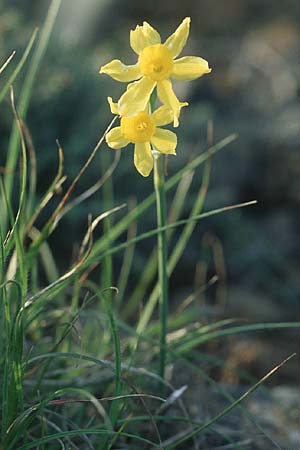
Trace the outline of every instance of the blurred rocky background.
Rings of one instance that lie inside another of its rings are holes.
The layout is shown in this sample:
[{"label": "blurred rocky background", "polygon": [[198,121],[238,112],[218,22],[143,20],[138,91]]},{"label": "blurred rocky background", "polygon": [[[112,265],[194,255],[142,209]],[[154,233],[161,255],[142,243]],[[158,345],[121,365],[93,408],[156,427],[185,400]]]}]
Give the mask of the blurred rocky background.
[{"label": "blurred rocky background", "polygon": [[[169,175],[207,148],[207,122],[213,122],[215,141],[235,132],[239,135],[236,141],[213,158],[211,182],[205,206],[206,210],[256,198],[259,205],[238,211],[222,214],[200,222],[172,280],[173,295],[181,298],[202,280],[218,272],[222,279],[223,299],[229,315],[242,316],[250,320],[286,320],[299,318],[300,270],[299,251],[300,147],[300,5],[298,0],[184,0],[63,0],[50,44],[36,83],[27,122],[34,140],[39,167],[38,186],[40,195],[45,189],[56,171],[57,155],[55,140],[59,139],[65,153],[65,166],[69,181],[75,175],[111,119],[106,97],[110,95],[116,99],[125,86],[98,74],[99,67],[115,57],[132,64],[135,57],[129,46],[129,30],[145,19],[159,30],[163,38],[171,34],[185,16],[192,16],[191,36],[183,55],[200,55],[208,60],[213,70],[211,74],[197,81],[178,84],[176,90],[180,98],[189,101],[190,107],[183,111],[179,138],[178,157],[169,161]],[[15,48],[20,56],[34,28],[41,27],[50,4],[50,0],[0,0],[0,55],[7,55]],[[76,209],[62,223],[53,238],[63,269],[70,261],[74,243],[80,239],[87,222],[87,213],[99,214],[103,209],[101,195],[97,194],[82,207]],[[132,169],[132,150],[125,149],[115,175],[115,204],[132,197],[143,198],[153,189],[151,177],[144,180]],[[8,100],[0,112],[0,163],[4,162],[12,116]],[[78,186],[77,194],[98,180],[102,170],[103,159],[100,155]],[[132,279],[136,277],[154,242],[146,242],[137,247]],[[191,194],[185,213],[189,211],[201,182],[201,171],[194,177]],[[139,226],[139,230],[155,226],[154,215],[152,210]],[[211,288],[205,300],[208,306],[215,301],[217,289]],[[22,75],[14,86],[17,99],[22,79]],[[114,153],[103,147],[102,151],[112,158]]]}]

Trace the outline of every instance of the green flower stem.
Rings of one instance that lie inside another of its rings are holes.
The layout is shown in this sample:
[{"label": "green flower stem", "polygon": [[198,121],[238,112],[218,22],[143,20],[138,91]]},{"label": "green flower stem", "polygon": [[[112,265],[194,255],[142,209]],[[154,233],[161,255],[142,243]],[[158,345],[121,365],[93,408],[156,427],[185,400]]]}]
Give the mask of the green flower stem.
[{"label": "green flower stem", "polygon": [[[159,374],[164,380],[167,355],[166,339],[168,324],[169,294],[168,276],[167,269],[168,256],[167,255],[167,233],[164,228],[167,224],[166,196],[165,185],[164,170],[165,156],[154,150],[154,185],[156,201],[157,221],[157,225],[160,230],[157,236],[158,274],[159,296],[160,322],[160,346],[159,369]],[[157,91],[155,89],[150,98],[150,113],[154,111],[157,97]]]},{"label": "green flower stem", "polygon": [[158,234],[158,270],[159,292],[160,320],[160,349],[159,370],[159,374],[163,379],[165,375],[166,359],[167,356],[166,345],[167,325],[168,313],[169,293],[167,267],[167,239],[166,230],[162,229],[166,224],[166,199],[164,183],[164,155],[154,155],[154,185],[156,197],[157,221],[157,225],[161,230]]}]

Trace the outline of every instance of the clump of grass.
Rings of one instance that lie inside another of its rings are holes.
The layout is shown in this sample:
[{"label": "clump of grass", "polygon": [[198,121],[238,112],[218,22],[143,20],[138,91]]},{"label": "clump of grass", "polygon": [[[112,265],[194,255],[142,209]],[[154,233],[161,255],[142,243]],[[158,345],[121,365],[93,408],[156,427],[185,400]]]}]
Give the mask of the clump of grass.
[{"label": "clump of grass", "polygon": [[[26,62],[30,59],[22,91],[16,105],[12,86],[10,90],[10,99],[14,118],[6,165],[0,180],[1,227],[0,232],[0,266],[1,354],[0,360],[1,398],[1,422],[0,441],[2,450],[50,449],[63,448],[106,450],[124,448],[132,449],[153,448],[168,450],[175,448],[199,448],[197,437],[209,429],[213,434],[215,423],[237,406],[246,414],[240,403],[287,361],[282,362],[237,399],[233,400],[227,393],[222,392],[229,405],[213,417],[201,421],[191,417],[188,405],[184,401],[185,386],[173,386],[164,373],[179,362],[189,371],[210,385],[216,383],[198,367],[201,347],[211,341],[232,334],[269,329],[296,328],[300,323],[238,324],[233,319],[207,323],[202,319],[201,312],[192,301],[184,304],[179,315],[171,308],[168,314],[169,329],[163,341],[159,339],[159,321],[156,316],[160,286],[154,283],[157,266],[155,252],[151,253],[135,287],[129,286],[130,269],[135,257],[134,249],[138,243],[162,234],[171,245],[174,229],[178,228],[177,242],[171,246],[166,269],[167,277],[172,274],[193,232],[196,222],[212,215],[251,205],[255,202],[227,206],[211,211],[204,211],[205,199],[209,184],[212,157],[231,143],[236,136],[232,135],[213,145],[165,181],[165,192],[172,192],[173,199],[168,208],[168,220],[166,225],[137,234],[137,222],[155,203],[154,192],[137,205],[116,205],[113,199],[113,174],[119,162],[118,154],[111,165],[105,167],[100,180],[93,180],[90,188],[74,199],[72,195],[79,180],[86,175],[90,165],[102,147],[105,135],[113,125],[112,121],[59,201],[57,193],[65,184],[63,150],[58,142],[58,166],[56,176],[40,201],[35,200],[37,172],[34,147],[25,119],[36,76],[61,2],[53,0],[44,27],[39,35],[36,30],[16,66],[14,53],[1,65],[0,76],[10,73],[0,92],[0,101],[8,95],[9,89]],[[70,268],[61,275],[48,240],[69,212],[101,189],[105,207],[96,218],[87,218],[87,229]],[[204,165],[197,198],[187,219],[181,219],[193,176]],[[116,253],[123,255],[117,286],[112,286],[113,257]],[[224,442],[235,448],[243,448],[243,444],[233,441],[230,436],[223,436]],[[157,367],[163,349],[164,368],[157,376]],[[39,220],[42,212],[48,218],[42,225]],[[97,227],[104,224],[102,232],[95,237]],[[56,208],[50,208],[52,200],[58,201]]]}]

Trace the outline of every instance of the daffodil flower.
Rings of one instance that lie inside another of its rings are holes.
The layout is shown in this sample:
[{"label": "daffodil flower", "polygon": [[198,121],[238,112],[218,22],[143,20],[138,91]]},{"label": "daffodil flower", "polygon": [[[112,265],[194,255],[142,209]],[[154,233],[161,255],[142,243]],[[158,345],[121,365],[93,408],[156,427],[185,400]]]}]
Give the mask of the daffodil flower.
[{"label": "daffodil flower", "polygon": [[122,116],[132,116],[136,115],[137,111],[143,111],[149,101],[152,92],[157,86],[157,93],[161,102],[172,110],[174,118],[174,127],[178,126],[178,120],[180,109],[180,103],[173,90],[170,79],[181,80],[192,80],[198,78],[211,71],[207,61],[200,57],[188,56],[176,59],[181,52],[186,43],[189,34],[190,18],[187,16],[172,35],[162,45],[160,36],[158,32],[145,21],[142,26],[137,26],[135,30],[131,30],[130,35],[130,44],[132,48],[138,55],[138,60],[137,64],[128,66],[124,64],[119,60],[114,60],[100,68],[100,73],[104,73],[121,82],[134,82],[128,85],[126,92],[122,95],[118,103],[118,114]]},{"label": "daffodil flower", "polygon": [[[143,111],[129,117],[121,117],[120,126],[111,129],[106,135],[106,141],[109,147],[113,149],[120,149],[127,146],[130,142],[134,144],[134,163],[137,170],[142,176],[147,177],[153,169],[153,158],[152,147],[160,153],[171,155],[176,155],[177,135],[173,132],[165,129],[161,129],[160,126],[167,125],[173,121],[173,111],[165,105],[163,105],[151,114]],[[117,103],[114,103],[111,98],[108,98],[112,113],[118,114],[118,108]],[[181,103],[180,108],[187,104]]]}]

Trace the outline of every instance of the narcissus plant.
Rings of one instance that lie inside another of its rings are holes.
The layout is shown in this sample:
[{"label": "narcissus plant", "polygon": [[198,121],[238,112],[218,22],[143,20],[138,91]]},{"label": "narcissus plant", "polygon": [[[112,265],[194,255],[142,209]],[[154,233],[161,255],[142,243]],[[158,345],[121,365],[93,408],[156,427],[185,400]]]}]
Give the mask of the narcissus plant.
[{"label": "narcissus plant", "polygon": [[[124,148],[130,143],[134,143],[134,163],[137,170],[142,176],[147,177],[153,169],[158,231],[157,236],[158,276],[160,319],[160,343],[159,374],[162,380],[165,376],[167,356],[168,308],[169,299],[168,278],[168,259],[166,229],[167,218],[166,197],[164,184],[165,176],[164,167],[165,155],[176,155],[177,137],[175,133],[159,127],[173,123],[174,128],[178,126],[181,107],[188,104],[181,102],[174,93],[171,80],[194,80],[211,71],[208,62],[201,57],[187,56],[177,59],[186,43],[189,34],[190,18],[186,17],[173,34],[162,44],[160,34],[146,22],[130,31],[130,45],[138,57],[137,64],[127,66],[119,60],[114,60],[100,68],[100,72],[108,75],[118,81],[129,83],[126,90],[116,104],[108,97],[112,113],[120,116],[120,125],[110,130],[106,135],[106,141],[109,147],[116,149]],[[155,110],[157,97],[163,105]]]}]

